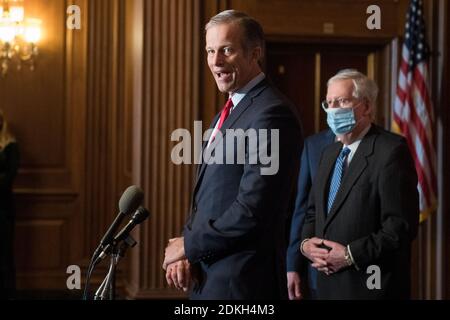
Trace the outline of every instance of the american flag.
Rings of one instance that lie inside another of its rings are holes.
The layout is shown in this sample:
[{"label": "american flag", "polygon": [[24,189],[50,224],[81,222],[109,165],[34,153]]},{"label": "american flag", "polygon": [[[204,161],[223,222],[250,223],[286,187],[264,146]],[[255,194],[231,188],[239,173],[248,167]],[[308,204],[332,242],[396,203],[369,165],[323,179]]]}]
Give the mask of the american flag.
[{"label": "american flag", "polygon": [[405,136],[413,156],[418,177],[418,188],[420,199],[421,221],[425,220],[436,208],[436,157],[433,137],[434,125],[433,108],[428,87],[428,62],[430,51],[426,41],[425,26],[423,16],[423,5],[421,0],[411,0],[408,12],[406,16],[405,39],[402,50],[402,55],[399,73],[397,91],[393,113],[393,130]]}]

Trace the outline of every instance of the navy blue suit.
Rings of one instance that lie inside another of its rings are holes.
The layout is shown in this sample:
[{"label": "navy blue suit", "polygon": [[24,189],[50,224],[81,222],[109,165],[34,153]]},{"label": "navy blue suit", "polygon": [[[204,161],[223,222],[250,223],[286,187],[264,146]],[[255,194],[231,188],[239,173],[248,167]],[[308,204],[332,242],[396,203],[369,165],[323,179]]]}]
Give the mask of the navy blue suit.
[{"label": "navy blue suit", "polygon": [[[302,136],[300,123],[294,107],[264,79],[252,89],[239,103],[223,124],[221,131],[226,133],[223,142],[230,133],[225,129],[241,129],[245,131],[252,129],[279,129],[279,171],[273,175],[261,175],[261,168],[268,167],[259,162],[255,164],[249,163],[249,147],[248,139],[240,143],[235,141],[234,148],[245,152],[245,164],[239,163],[230,164],[204,163],[199,166],[192,199],[191,214],[183,231],[186,256],[199,275],[199,282],[190,294],[191,299],[287,299],[285,263],[286,256],[285,225],[289,214],[289,202],[294,193],[299,163],[298,155],[302,146]],[[269,147],[273,152],[275,145],[269,141]]]},{"label": "navy blue suit", "polygon": [[[335,136],[332,131],[328,129],[306,138],[301,158],[300,171],[297,187],[297,194],[294,212],[292,218],[289,246],[287,252],[287,272],[291,271],[303,273],[304,267],[308,260],[300,253],[299,248],[301,237],[301,231],[307,207],[310,192],[313,180],[316,174],[322,152],[326,147],[335,141]],[[309,265],[308,271],[309,285],[312,290],[316,290],[317,285],[316,280],[317,271]]]}]

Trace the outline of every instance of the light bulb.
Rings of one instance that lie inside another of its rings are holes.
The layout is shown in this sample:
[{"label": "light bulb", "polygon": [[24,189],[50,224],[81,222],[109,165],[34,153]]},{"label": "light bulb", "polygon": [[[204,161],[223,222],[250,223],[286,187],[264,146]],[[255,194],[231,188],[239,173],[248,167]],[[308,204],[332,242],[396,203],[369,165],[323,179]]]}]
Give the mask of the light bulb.
[{"label": "light bulb", "polygon": [[24,32],[24,37],[26,42],[32,43],[36,43],[40,40],[41,36],[41,29],[40,24],[41,26],[41,20],[37,19],[27,19],[27,20]]},{"label": "light bulb", "polygon": [[16,6],[12,5],[9,9],[9,14],[12,21],[17,22],[22,22],[24,19],[24,8],[21,6]]},{"label": "light bulb", "polygon": [[0,39],[4,42],[6,42],[11,43],[14,39],[16,36],[16,29],[14,24],[10,19],[2,18],[0,21]]}]

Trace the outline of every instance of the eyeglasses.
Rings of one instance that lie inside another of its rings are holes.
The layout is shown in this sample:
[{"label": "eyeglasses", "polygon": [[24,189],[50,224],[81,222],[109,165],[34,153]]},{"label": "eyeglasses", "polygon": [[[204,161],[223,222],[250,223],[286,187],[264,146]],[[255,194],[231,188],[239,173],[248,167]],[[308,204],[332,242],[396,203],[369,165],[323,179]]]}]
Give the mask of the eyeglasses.
[{"label": "eyeglasses", "polygon": [[340,108],[350,107],[351,106],[351,102],[357,98],[352,97],[350,98],[339,98],[332,100],[323,100],[321,104],[324,109],[328,109],[328,108],[332,107],[337,104]]}]

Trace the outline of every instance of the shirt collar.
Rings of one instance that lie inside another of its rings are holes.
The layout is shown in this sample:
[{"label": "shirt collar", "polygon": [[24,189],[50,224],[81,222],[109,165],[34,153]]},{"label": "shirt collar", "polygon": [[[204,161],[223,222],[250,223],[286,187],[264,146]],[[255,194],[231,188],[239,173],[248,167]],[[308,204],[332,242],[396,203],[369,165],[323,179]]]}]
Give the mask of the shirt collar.
[{"label": "shirt collar", "polygon": [[351,160],[357,149],[362,140],[371,128],[371,125],[368,126],[363,130],[355,141],[349,145],[345,145],[342,147],[348,147],[351,151],[349,155],[349,160]]},{"label": "shirt collar", "polygon": [[265,73],[261,72],[243,87],[235,92],[231,93],[231,97],[233,104],[233,109],[237,106],[240,101],[244,98],[246,94],[265,78]]}]

